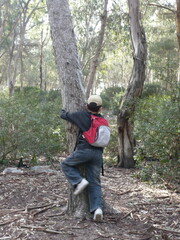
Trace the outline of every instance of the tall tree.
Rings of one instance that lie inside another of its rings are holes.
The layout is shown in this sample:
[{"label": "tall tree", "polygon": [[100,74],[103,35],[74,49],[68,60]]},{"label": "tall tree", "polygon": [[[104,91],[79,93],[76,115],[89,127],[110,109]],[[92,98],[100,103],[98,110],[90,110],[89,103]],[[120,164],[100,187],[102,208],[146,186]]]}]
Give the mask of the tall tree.
[{"label": "tall tree", "polygon": [[45,72],[46,72],[44,68],[43,70],[43,65],[44,49],[45,46],[48,42],[48,38],[47,40],[49,30],[47,27],[46,31],[46,35],[44,37],[44,32],[42,28],[41,32],[40,45],[40,55],[39,64],[40,80],[40,87],[42,90],[44,86],[44,90],[46,91],[46,79],[44,79],[44,84],[43,81],[43,71],[45,76]]},{"label": "tall tree", "polygon": [[[148,5],[156,7],[163,9],[168,10],[168,11],[173,13],[175,17],[176,21],[176,32],[178,47],[179,55],[180,53],[180,0],[176,0],[176,10],[174,5],[174,9],[172,4],[170,7],[168,5],[162,4],[152,3]],[[180,81],[180,62],[179,60],[179,65],[177,73],[177,80]]]},{"label": "tall tree", "polygon": [[145,80],[145,73],[146,65],[147,51],[146,40],[144,30],[141,24],[139,4],[139,0],[128,0],[129,9],[130,25],[131,35],[134,53],[133,57],[134,63],[132,72],[126,92],[122,100],[119,113],[117,117],[118,137],[119,166],[123,167],[128,168],[134,167],[133,150],[134,146],[133,131],[133,122],[132,118],[134,113],[136,103],[136,99],[141,95],[143,89],[143,85]]},{"label": "tall tree", "polygon": [[10,97],[14,92],[14,89],[16,81],[19,60],[21,59],[23,49],[25,40],[25,36],[27,28],[27,26],[32,16],[37,9],[41,1],[41,0],[38,1],[34,8],[32,8],[29,12],[29,7],[31,0],[26,1],[28,2],[20,1],[19,0],[19,5],[20,9],[18,13],[17,23],[14,27],[13,31],[12,32],[12,43],[9,49],[9,55],[7,71],[7,80],[9,89],[9,93]]},{"label": "tall tree", "polygon": [[[71,15],[69,7],[68,0],[46,0],[47,4],[52,38],[58,72],[59,77],[61,85],[61,90],[64,110],[65,109],[68,111],[73,111],[82,110],[85,103],[85,93],[84,89],[82,85],[82,73],[77,50],[76,43],[75,33],[74,32]],[[80,196],[74,197],[71,189],[69,198],[68,207],[69,213],[79,217],[83,217],[83,215],[87,210],[87,203],[86,194],[82,193]],[[77,127],[67,122],[68,139],[69,145],[69,152],[71,153],[73,150],[75,145],[77,133]]]},{"label": "tall tree", "polygon": [[96,50],[95,49],[95,53],[90,63],[89,75],[88,73],[86,80],[87,83],[86,96],[88,98],[93,87],[93,84],[96,72],[97,66],[98,66],[99,58],[102,47],[105,31],[106,24],[107,18],[107,10],[108,0],[105,0],[104,3],[104,7],[103,14],[101,16],[101,29],[99,35],[99,37]]},{"label": "tall tree", "polygon": [[180,50],[180,0],[176,0],[176,4],[177,8],[176,9],[174,8],[173,10],[172,5],[170,8],[169,6],[164,4],[150,3],[147,5],[153,6],[167,10],[171,12],[175,15],[176,15],[176,30],[177,40],[179,48],[179,52]]},{"label": "tall tree", "polygon": [[179,54],[180,52],[180,0],[176,0],[177,5],[176,18],[176,29],[178,42],[179,50]]}]

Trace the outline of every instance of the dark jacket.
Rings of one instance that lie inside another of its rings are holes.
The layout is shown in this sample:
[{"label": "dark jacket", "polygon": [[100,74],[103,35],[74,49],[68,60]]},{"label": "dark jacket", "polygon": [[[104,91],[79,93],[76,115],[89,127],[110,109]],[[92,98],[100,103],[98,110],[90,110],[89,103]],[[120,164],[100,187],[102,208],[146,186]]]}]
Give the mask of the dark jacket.
[{"label": "dark jacket", "polygon": [[[61,110],[60,115],[61,118],[70,122],[74,124],[78,127],[80,131],[79,132],[78,140],[77,149],[82,149],[86,148],[103,150],[103,148],[98,148],[91,145],[82,137],[82,133],[90,128],[91,122],[91,118],[90,116],[92,113],[85,111],[74,112],[70,113],[71,112],[66,112],[65,110]],[[100,114],[93,114],[97,116],[103,116]]]}]

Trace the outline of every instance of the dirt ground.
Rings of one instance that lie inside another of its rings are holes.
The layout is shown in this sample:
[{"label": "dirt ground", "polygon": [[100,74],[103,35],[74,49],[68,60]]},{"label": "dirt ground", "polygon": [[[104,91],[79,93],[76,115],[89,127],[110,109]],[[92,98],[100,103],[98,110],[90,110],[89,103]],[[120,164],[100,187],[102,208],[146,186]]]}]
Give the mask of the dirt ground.
[{"label": "dirt ground", "polygon": [[27,169],[20,173],[0,173],[0,240],[10,239],[11,240],[19,239],[26,240],[88,240],[150,240],[162,239],[167,240],[176,240],[180,239],[180,194],[161,186],[151,186],[136,179],[132,176],[136,170],[130,170],[105,167],[105,176],[102,176],[103,195],[106,202],[117,211],[114,213],[105,213],[103,222],[97,223],[90,219],[85,220],[75,219],[65,214],[64,210],[67,203],[68,193],[68,185],[61,171],[55,171],[47,173],[37,172]]}]

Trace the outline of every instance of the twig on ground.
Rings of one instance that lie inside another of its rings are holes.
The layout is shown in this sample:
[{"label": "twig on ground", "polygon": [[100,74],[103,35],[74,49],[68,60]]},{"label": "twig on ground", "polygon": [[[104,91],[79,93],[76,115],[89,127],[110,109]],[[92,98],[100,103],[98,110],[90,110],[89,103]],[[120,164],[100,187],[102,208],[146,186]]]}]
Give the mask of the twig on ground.
[{"label": "twig on ground", "polygon": [[135,212],[135,209],[134,209],[130,211],[126,214],[126,215],[121,218],[122,219],[126,218],[128,216],[134,212]]},{"label": "twig on ground", "polygon": [[118,193],[118,195],[122,195],[133,192],[134,191],[129,190],[127,191],[126,191]]},{"label": "twig on ground", "polygon": [[22,225],[19,227],[24,228],[31,229],[32,230],[41,231],[49,233],[59,234],[66,235],[73,235],[74,237],[74,234],[72,233],[67,233],[59,231],[53,230],[54,229],[49,229],[42,227],[32,226]]},{"label": "twig on ground", "polygon": [[45,217],[56,217],[61,216],[65,214],[65,212],[61,212],[61,213],[52,215],[48,215]]},{"label": "twig on ground", "polygon": [[5,226],[3,225],[9,224],[16,221],[20,219],[21,218],[16,218],[2,223],[0,223],[0,226]]},{"label": "twig on ground", "polygon": [[57,205],[53,205],[48,207],[47,207],[41,210],[37,211],[31,215],[34,217],[39,214],[44,212],[56,206]]},{"label": "twig on ground", "polygon": [[[23,207],[22,209],[1,209],[0,212],[0,216],[3,216],[4,215],[16,213],[20,211],[24,211]],[[4,212],[3,213],[3,211],[4,211]]]},{"label": "twig on ground", "polygon": [[22,232],[16,237],[12,239],[14,240],[19,239],[23,234],[23,232]]},{"label": "twig on ground", "polygon": [[162,228],[154,226],[152,227],[155,229],[161,231],[165,231],[170,233],[179,234],[180,234],[180,231],[173,230],[169,229]]},{"label": "twig on ground", "polygon": [[39,206],[34,206],[30,207],[26,206],[26,209],[27,211],[36,209],[41,208],[48,207],[52,205],[54,205],[54,203],[51,203],[47,204]]},{"label": "twig on ground", "polygon": [[[28,211],[40,208],[48,207],[49,206],[54,205],[54,203],[49,203],[51,204],[48,204],[40,206],[28,207],[27,205],[25,208],[17,209],[7,209],[9,210],[5,209],[0,209],[0,216],[7,215],[7,214],[11,214],[19,212],[21,212],[21,214],[23,213],[27,213]],[[5,211],[4,213],[2,212]]]}]

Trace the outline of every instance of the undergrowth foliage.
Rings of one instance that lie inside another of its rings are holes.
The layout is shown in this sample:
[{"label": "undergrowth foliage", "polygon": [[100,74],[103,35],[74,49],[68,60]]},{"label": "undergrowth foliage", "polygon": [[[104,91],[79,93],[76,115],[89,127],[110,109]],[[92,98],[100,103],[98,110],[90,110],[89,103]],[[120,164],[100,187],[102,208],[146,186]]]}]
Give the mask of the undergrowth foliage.
[{"label": "undergrowth foliage", "polygon": [[[180,127],[179,114],[179,99],[177,95],[176,96],[165,94],[161,95],[151,95],[144,99],[140,100],[136,110],[135,119],[135,124],[134,132],[137,144],[136,145],[136,151],[135,158],[139,164],[144,160],[153,162],[147,165],[150,167],[145,169],[145,168],[141,171],[141,175],[142,179],[151,178],[157,174],[160,175],[165,175],[169,178],[173,177],[170,175],[178,176],[180,169],[179,148],[179,131]],[[159,161],[158,167],[154,168],[155,164],[154,161]]]},{"label": "undergrowth foliage", "polygon": [[0,133],[0,163],[7,163],[11,160],[12,161],[21,157],[25,157],[29,155],[34,156],[41,155],[41,154],[49,158],[56,154],[60,151],[64,150],[66,140],[64,126],[61,121],[58,115],[61,103],[59,91],[54,91],[46,92],[35,88],[26,88],[21,92],[17,90],[13,97],[9,98],[5,93],[1,93],[0,100],[0,126],[1,124]]},{"label": "undergrowth foliage", "polygon": [[[22,92],[17,89],[13,97],[9,98],[5,93],[1,93],[0,98],[0,163],[8,163],[20,158],[31,155],[36,164],[36,157],[42,155],[51,160],[60,153],[67,151],[67,146],[65,129],[65,125],[59,116],[59,110],[61,107],[61,99],[59,91],[53,90],[46,92],[34,87],[27,87]],[[157,180],[162,177],[171,180],[179,181],[178,178],[180,170],[179,149],[179,131],[180,127],[179,110],[179,95],[176,87],[169,95],[166,91],[160,89],[158,84],[144,87],[144,92],[136,107],[134,118],[134,135],[136,142],[135,155],[136,165],[141,169],[138,176],[143,180]],[[112,88],[103,92],[102,97],[104,102],[106,115],[107,115],[111,129],[111,137],[110,142],[104,152],[104,162],[108,165],[116,165],[118,152],[117,134],[116,112],[118,112],[118,100],[122,93],[121,87],[118,92]],[[111,102],[109,100],[111,95]]]},{"label": "undergrowth foliage", "polygon": [[[142,96],[136,106],[134,118],[134,134],[136,145],[134,158],[136,161],[136,165],[139,170],[138,173],[138,177],[145,181],[153,180],[154,181],[158,181],[163,179],[172,180],[176,182],[180,182],[179,175],[180,177],[180,166],[179,151],[180,147],[179,138],[180,131],[179,106],[179,94],[177,86],[173,87],[170,92],[163,88],[157,83],[145,84]],[[117,139],[117,134],[116,112],[118,112],[117,95],[122,93],[121,89],[117,92],[110,88],[108,91],[103,92],[102,96],[105,101],[106,110],[111,111],[109,122],[111,129],[111,140],[104,152],[104,160],[107,165],[116,165],[117,163],[118,148]],[[109,97],[106,96],[111,96],[111,101],[108,101]]]}]

